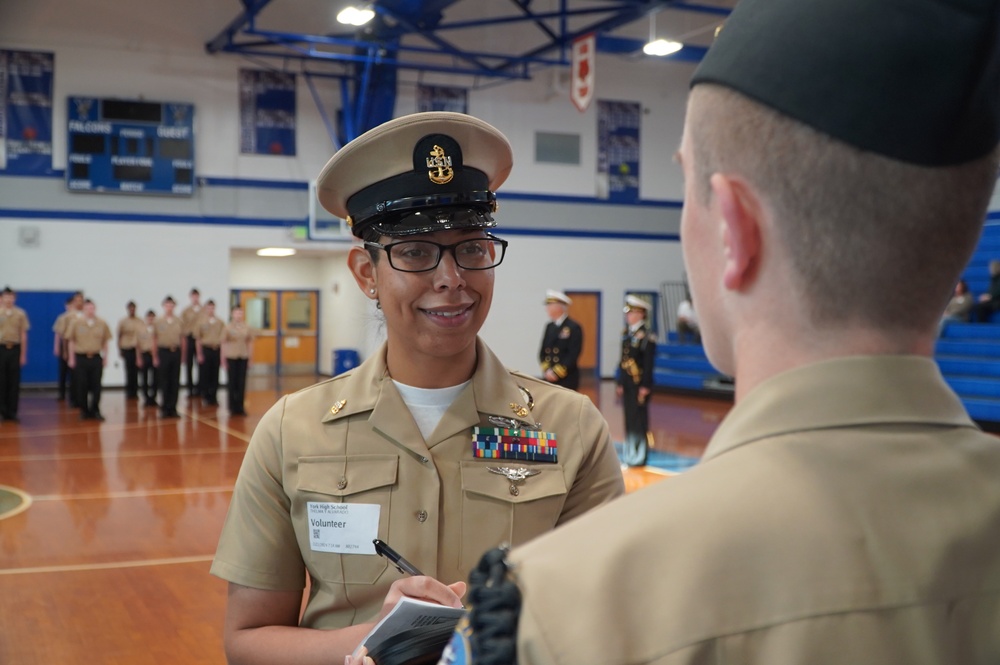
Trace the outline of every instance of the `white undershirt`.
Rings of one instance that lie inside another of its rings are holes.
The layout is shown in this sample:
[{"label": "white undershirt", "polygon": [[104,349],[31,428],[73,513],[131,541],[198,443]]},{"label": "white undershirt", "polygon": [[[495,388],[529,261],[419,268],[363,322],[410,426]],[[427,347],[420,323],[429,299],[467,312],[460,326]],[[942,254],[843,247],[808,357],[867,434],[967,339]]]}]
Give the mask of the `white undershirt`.
[{"label": "white undershirt", "polygon": [[455,386],[437,389],[427,389],[409,386],[393,380],[396,387],[418,426],[425,441],[431,435],[445,413],[460,393],[471,381],[467,381]]}]

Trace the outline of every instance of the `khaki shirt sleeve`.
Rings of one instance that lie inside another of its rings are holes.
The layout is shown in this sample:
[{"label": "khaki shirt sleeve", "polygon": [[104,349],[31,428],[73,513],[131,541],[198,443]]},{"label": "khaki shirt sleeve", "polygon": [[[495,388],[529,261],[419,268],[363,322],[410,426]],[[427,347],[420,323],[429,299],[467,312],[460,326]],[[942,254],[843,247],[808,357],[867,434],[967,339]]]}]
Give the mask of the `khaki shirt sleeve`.
[{"label": "khaki shirt sleeve", "polygon": [[599,411],[590,399],[581,395],[580,403],[579,426],[579,440],[590,444],[585,447],[585,455],[577,472],[559,520],[559,525],[613,499],[625,494],[624,481],[620,465],[612,443],[607,423]]},{"label": "khaki shirt sleeve", "polygon": [[291,503],[283,486],[282,475],[281,426],[286,398],[282,398],[263,416],[252,437],[235,485],[231,502],[211,571],[213,575],[241,585],[259,589],[297,591],[305,587],[305,568],[291,520]]}]

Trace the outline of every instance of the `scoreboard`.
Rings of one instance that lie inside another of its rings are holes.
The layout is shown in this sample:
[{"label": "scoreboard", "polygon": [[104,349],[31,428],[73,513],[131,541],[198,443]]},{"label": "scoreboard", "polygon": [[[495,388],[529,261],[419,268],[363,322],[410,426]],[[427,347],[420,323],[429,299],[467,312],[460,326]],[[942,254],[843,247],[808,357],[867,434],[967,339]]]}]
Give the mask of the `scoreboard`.
[{"label": "scoreboard", "polygon": [[67,183],[69,190],[87,192],[156,194],[191,196],[194,192],[194,159],[193,104],[139,101],[82,97],[68,97],[68,136]]}]

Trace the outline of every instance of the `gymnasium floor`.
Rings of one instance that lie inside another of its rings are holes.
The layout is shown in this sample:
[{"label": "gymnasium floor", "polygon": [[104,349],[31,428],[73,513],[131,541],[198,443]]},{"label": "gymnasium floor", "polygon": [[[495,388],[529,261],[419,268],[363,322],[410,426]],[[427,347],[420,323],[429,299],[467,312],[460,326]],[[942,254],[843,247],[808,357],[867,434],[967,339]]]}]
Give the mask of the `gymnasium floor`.
[{"label": "gymnasium floor", "polygon": [[[77,411],[56,400],[54,392],[26,392],[21,395],[20,424],[0,422],[0,489],[9,490],[0,504],[0,545],[0,663],[14,665],[223,664],[221,633],[227,584],[207,573],[247,442],[260,416],[279,396],[314,382],[318,377],[254,378],[250,382],[247,400],[248,417],[230,417],[223,407],[204,407],[181,396],[182,419],[160,420],[156,411],[125,400],[121,390],[105,390],[101,405],[106,422],[81,421]],[[654,394],[650,412],[656,460],[686,464],[700,456],[709,437],[731,405],[726,401]],[[614,385],[607,381],[583,387],[607,417],[614,440],[623,438],[621,405],[615,402]],[[628,492],[654,482],[669,481],[670,471],[649,467],[624,471]],[[14,510],[20,492],[28,499]]]}]

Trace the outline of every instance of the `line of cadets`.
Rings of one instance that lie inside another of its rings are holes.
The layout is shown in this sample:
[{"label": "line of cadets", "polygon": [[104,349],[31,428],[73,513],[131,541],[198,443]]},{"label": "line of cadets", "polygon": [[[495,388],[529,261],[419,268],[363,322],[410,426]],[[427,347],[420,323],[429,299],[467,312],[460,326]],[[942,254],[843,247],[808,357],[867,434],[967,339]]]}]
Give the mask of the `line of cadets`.
[{"label": "line of cadets", "polygon": [[[173,315],[176,303],[170,295],[163,300],[163,315],[158,318],[153,310],[146,311],[145,320],[135,316],[136,304],[131,301],[127,304],[128,316],[120,320],[116,329],[119,353],[125,364],[127,399],[137,400],[141,391],[145,407],[160,407],[161,417],[178,418],[177,401],[180,390],[180,367],[185,364],[189,398],[200,397],[206,405],[218,406],[219,369],[224,366],[228,372],[228,406],[231,415],[245,415],[244,401],[246,380],[253,340],[253,331],[246,325],[242,308],[233,307],[228,325],[215,316],[215,303],[211,299],[202,308],[198,290],[192,288],[190,305],[178,316]],[[66,311],[58,317],[53,327],[55,333],[54,352],[60,359],[58,400],[68,399],[73,406],[81,409],[81,418],[103,420],[99,409],[102,373],[112,335],[107,323],[95,315],[96,305],[78,292],[66,300]],[[192,373],[195,358],[199,367],[197,384]],[[160,403],[156,400],[157,392],[161,393]]]}]

